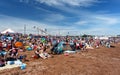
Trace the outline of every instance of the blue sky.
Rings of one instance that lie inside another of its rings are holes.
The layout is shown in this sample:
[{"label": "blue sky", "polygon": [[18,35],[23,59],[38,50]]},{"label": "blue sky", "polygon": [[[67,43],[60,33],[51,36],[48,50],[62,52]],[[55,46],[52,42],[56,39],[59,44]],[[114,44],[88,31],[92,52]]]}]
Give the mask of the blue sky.
[{"label": "blue sky", "polygon": [[60,33],[62,35],[66,35],[69,31],[69,34],[74,35],[84,34],[101,35],[115,35],[120,34],[119,29],[120,31],[120,0],[0,0],[0,31],[10,28],[17,32],[24,32],[24,25],[26,25],[27,31],[27,33],[38,33],[35,31],[37,30],[33,28],[34,26],[44,29],[46,28],[49,34],[55,34],[55,35]]}]

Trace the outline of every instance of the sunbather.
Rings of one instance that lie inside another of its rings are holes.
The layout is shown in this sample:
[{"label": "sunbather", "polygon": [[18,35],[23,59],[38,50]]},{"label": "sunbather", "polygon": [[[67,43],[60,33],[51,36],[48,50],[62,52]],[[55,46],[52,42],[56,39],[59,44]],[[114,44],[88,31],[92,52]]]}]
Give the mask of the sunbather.
[{"label": "sunbather", "polygon": [[10,57],[15,58],[17,59],[18,53],[18,48],[15,48],[15,47],[11,49],[7,52],[9,53]]},{"label": "sunbather", "polygon": [[1,55],[0,57],[0,67],[6,66],[5,65],[5,60]]}]

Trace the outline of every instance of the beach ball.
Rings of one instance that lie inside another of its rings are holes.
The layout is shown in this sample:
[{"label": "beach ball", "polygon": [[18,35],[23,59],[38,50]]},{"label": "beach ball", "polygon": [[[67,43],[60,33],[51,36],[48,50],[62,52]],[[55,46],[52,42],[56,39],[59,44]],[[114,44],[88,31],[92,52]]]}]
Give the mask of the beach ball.
[{"label": "beach ball", "polygon": [[16,42],[15,45],[17,47],[22,47],[23,45],[23,43],[21,42]]}]

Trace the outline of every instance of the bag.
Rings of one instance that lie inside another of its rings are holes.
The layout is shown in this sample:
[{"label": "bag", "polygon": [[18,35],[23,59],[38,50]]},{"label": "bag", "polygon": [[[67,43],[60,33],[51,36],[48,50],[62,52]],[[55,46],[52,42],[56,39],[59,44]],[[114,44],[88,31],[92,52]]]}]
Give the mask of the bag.
[{"label": "bag", "polygon": [[26,64],[23,63],[20,68],[21,68],[21,70],[27,69],[26,68]]},{"label": "bag", "polygon": [[14,64],[14,61],[7,61],[7,64],[10,65]]}]

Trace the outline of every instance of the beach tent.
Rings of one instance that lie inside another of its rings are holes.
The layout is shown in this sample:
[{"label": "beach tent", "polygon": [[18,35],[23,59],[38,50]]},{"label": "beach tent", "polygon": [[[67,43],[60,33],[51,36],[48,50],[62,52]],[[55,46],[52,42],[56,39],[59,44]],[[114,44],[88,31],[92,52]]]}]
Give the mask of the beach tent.
[{"label": "beach tent", "polygon": [[1,32],[2,34],[9,33],[16,33],[11,29],[9,28]]},{"label": "beach tent", "polygon": [[110,38],[105,36],[103,37],[98,38],[101,40],[108,40]]}]

